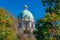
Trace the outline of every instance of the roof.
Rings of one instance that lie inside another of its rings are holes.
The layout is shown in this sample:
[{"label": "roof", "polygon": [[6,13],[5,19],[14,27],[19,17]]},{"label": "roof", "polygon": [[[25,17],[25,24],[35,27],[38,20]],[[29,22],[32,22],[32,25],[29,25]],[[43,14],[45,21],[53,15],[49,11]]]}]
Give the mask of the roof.
[{"label": "roof", "polygon": [[34,18],[31,12],[28,10],[26,4],[24,8],[26,8],[22,11],[21,12],[18,17],[19,18],[23,18],[34,19]]}]

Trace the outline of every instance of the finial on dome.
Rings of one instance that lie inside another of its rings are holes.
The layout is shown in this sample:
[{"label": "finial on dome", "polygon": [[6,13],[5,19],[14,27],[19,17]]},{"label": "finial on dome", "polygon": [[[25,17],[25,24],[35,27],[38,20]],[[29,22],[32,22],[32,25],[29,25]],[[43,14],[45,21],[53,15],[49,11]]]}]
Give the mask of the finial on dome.
[{"label": "finial on dome", "polygon": [[24,9],[27,9],[28,8],[26,4],[24,7]]}]

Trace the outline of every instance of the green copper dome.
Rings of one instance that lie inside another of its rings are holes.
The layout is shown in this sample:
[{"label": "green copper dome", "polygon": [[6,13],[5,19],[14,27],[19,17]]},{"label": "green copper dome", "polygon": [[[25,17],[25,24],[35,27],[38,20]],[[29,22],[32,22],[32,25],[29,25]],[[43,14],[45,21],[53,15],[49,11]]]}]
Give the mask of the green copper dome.
[{"label": "green copper dome", "polygon": [[33,17],[32,13],[28,10],[27,11],[27,6],[25,4],[25,9],[19,14],[18,18],[24,18],[33,19]]}]

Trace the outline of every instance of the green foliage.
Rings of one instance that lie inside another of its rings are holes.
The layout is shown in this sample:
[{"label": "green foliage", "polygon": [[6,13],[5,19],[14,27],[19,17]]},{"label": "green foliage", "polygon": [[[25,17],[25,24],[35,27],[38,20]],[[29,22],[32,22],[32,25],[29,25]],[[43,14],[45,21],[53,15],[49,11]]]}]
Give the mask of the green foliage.
[{"label": "green foliage", "polygon": [[56,12],[57,15],[58,9],[60,9],[60,0],[40,0],[42,1],[42,5],[45,7],[47,7],[45,11],[48,12],[52,13],[51,12],[53,11]]},{"label": "green foliage", "polygon": [[52,14],[48,13],[46,13],[48,14],[45,14],[45,18],[42,19],[43,21],[48,22],[55,22],[59,21],[59,16],[55,14],[50,15]]},{"label": "green foliage", "polygon": [[[38,19],[36,23],[36,29],[38,30],[33,33],[36,35],[37,40],[53,40],[57,39],[58,36],[59,39],[60,35],[60,24],[59,23],[60,19],[58,15],[56,14],[54,14],[46,13],[44,18],[40,19]],[[52,34],[52,37],[49,32],[50,28],[51,29],[55,30],[56,33]],[[54,37],[56,36],[57,34],[57,37]],[[51,37],[50,38],[50,36],[51,36]]]},{"label": "green foliage", "polygon": [[0,40],[17,40],[16,35],[14,30],[13,21],[13,17],[10,15],[9,15],[7,11],[1,8],[0,9]]},{"label": "green foliage", "polygon": [[34,31],[34,35],[35,35],[37,40],[60,40],[60,21],[59,23],[60,19],[60,5],[59,7],[60,1],[58,0],[42,0],[42,3],[45,8],[46,6],[46,11],[45,9],[46,12],[45,17],[41,19],[38,19],[36,23],[36,31]]}]

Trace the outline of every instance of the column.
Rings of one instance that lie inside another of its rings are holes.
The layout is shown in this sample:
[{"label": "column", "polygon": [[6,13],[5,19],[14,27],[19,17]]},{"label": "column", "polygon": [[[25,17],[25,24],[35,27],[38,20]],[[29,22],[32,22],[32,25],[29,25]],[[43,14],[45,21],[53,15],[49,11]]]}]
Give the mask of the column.
[{"label": "column", "polygon": [[29,24],[29,25],[31,29],[31,21]]}]

